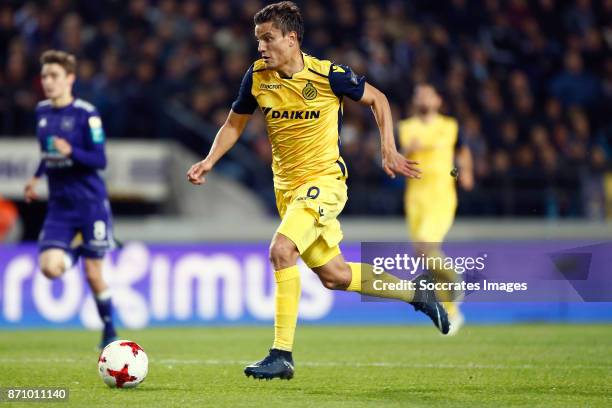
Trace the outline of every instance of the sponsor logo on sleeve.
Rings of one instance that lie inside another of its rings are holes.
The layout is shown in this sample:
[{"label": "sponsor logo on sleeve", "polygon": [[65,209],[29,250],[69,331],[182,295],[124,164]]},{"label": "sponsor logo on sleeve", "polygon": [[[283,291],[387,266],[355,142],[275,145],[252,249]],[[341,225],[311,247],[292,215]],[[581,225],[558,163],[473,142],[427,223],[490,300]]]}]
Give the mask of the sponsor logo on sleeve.
[{"label": "sponsor logo on sleeve", "polygon": [[88,119],[92,139],[94,143],[104,143],[105,135],[100,117],[96,116],[93,116]]}]

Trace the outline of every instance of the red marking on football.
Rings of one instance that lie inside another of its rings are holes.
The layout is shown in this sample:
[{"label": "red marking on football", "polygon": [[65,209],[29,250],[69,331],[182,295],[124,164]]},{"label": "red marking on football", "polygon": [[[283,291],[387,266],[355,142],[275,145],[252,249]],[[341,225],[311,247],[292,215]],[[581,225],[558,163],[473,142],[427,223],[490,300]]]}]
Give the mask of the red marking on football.
[{"label": "red marking on football", "polygon": [[144,351],[139,345],[134,342],[122,342],[121,341],[120,346],[127,346],[131,348],[132,350],[133,355],[136,356],[138,355],[138,351]]},{"label": "red marking on football", "polygon": [[115,377],[116,384],[118,388],[122,388],[125,383],[128,382],[134,381],[138,378],[130,375],[128,371],[128,364],[125,364],[122,370],[118,371],[107,369],[108,374],[113,377]]}]

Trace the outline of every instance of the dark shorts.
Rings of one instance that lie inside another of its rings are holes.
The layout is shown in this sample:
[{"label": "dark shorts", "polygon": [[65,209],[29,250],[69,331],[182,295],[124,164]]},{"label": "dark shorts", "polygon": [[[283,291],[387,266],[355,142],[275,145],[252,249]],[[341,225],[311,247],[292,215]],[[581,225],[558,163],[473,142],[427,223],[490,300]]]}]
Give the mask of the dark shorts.
[{"label": "dark shorts", "polygon": [[[70,249],[79,248],[79,254],[84,257],[98,259],[103,258],[106,252],[115,247],[112,231],[112,218],[108,199],[100,202],[91,202],[74,205],[63,203],[49,203],[48,211],[40,234],[38,243],[40,252],[51,248]],[[78,234],[82,237],[81,242],[73,243]]]}]

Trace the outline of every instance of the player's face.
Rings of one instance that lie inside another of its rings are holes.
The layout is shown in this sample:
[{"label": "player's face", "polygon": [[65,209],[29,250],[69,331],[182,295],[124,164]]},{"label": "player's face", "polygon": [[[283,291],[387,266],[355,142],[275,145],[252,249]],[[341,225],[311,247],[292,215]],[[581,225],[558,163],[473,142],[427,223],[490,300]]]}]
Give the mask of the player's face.
[{"label": "player's face", "polygon": [[436,111],[440,108],[441,104],[441,99],[434,88],[430,86],[418,86],[415,91],[413,101],[415,108],[420,112],[427,112]]},{"label": "player's face", "polygon": [[255,26],[255,34],[258,44],[258,51],[263,59],[268,69],[275,69],[283,65],[290,60],[292,48],[296,43],[294,32],[283,35],[281,30],[275,27],[272,22],[267,22]]},{"label": "player's face", "polygon": [[55,99],[71,92],[72,85],[75,77],[74,74],[67,74],[66,70],[61,65],[54,63],[49,64],[44,64],[41,73],[41,81],[45,97],[51,99]]}]

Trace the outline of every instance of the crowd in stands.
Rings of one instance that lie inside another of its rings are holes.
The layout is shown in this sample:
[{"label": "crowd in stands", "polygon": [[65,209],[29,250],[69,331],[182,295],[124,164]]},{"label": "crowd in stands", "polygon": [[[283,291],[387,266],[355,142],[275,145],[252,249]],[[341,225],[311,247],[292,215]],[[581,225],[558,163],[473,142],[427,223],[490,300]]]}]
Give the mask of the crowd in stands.
[{"label": "crowd in stands", "polygon": [[[396,121],[410,115],[412,90],[415,83],[432,82],[444,96],[444,113],[457,117],[467,143],[473,152],[476,187],[472,192],[460,192],[460,214],[492,216],[519,215],[604,217],[606,203],[611,200],[612,114],[612,0],[592,0],[415,0],[411,1],[299,0],[305,22],[304,51],[317,57],[346,64],[388,95]],[[187,0],[7,1],[0,6],[0,136],[33,137],[35,104],[43,98],[39,81],[39,56],[45,49],[56,48],[75,53],[79,62],[75,94],[98,106],[109,139],[144,138],[175,139],[202,155],[209,149],[214,131],[224,121],[246,69],[258,57],[253,31],[253,14],[267,3],[256,0]],[[350,101],[345,104],[341,152],[349,167],[349,200],[345,214],[401,214],[402,180],[389,180],[380,167],[378,131],[370,110]],[[261,173],[253,175],[253,167],[242,167],[245,158],[231,160],[219,167],[257,191],[273,210],[270,164],[271,155],[262,115],[256,113],[240,142]],[[178,122],[168,113],[170,106],[181,109],[208,126],[208,137]]]}]

